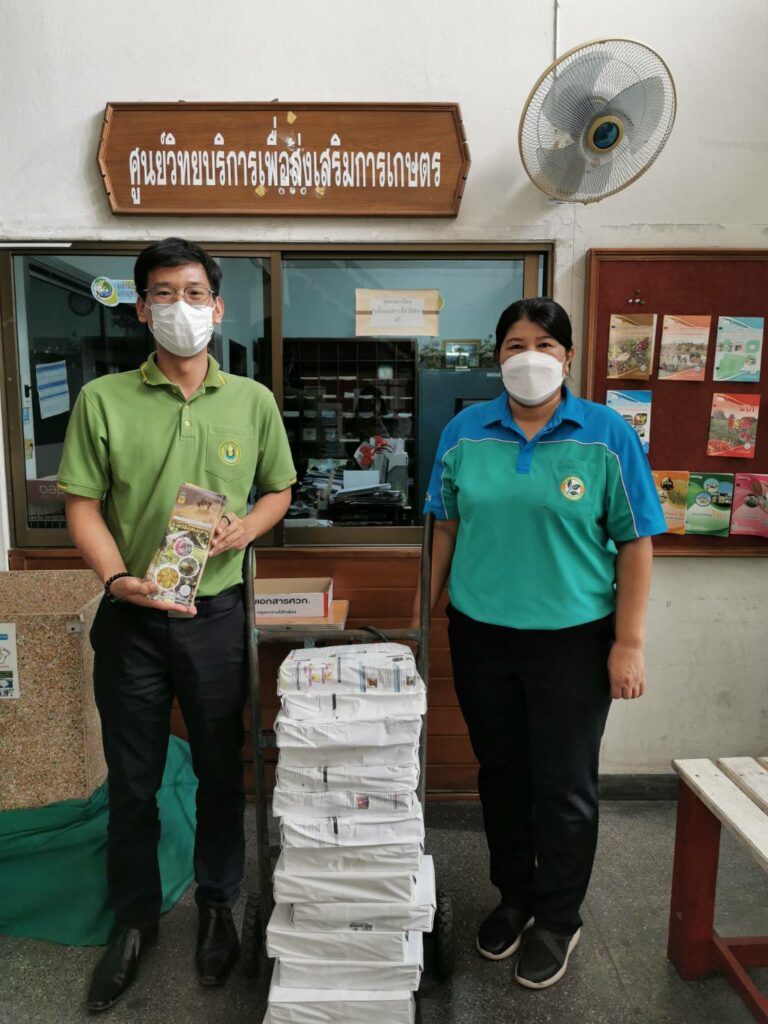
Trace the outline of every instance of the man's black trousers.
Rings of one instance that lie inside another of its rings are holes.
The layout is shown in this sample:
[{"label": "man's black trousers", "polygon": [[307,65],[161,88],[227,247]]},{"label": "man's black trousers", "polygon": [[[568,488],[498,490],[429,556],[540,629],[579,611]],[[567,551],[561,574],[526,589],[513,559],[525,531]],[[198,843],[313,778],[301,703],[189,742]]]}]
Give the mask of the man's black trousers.
[{"label": "man's black trousers", "polygon": [[449,637],[456,691],[479,766],[478,786],[490,855],[490,877],[505,902],[536,918],[537,923],[552,931],[570,935],[582,925],[579,909],[587,890],[594,859],[598,827],[597,785],[599,748],[611,701],[607,661],[614,634],[613,617],[562,630],[518,630],[480,623],[449,607]]},{"label": "man's black trousers", "polygon": [[198,904],[232,905],[238,896],[244,861],[242,744],[244,736],[242,717],[246,688],[246,628],[241,586],[200,601],[196,618],[170,617],[162,611],[102,600],[90,635],[94,651],[94,682],[108,772],[109,815],[108,836],[108,885],[110,902],[118,924],[145,927],[158,921],[162,899],[157,852],[160,828],[156,795],[162,780],[168,748],[171,703],[176,696],[187,727],[194,770],[198,780],[194,864]]}]

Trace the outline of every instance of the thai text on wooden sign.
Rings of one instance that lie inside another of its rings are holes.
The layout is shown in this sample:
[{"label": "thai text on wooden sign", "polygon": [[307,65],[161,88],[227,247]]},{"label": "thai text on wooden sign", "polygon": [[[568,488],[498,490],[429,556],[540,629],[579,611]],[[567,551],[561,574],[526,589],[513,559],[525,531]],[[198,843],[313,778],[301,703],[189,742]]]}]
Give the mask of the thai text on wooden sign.
[{"label": "thai text on wooden sign", "polygon": [[107,104],[97,159],[113,214],[373,216],[457,216],[470,161],[458,104],[383,104],[183,103]]}]

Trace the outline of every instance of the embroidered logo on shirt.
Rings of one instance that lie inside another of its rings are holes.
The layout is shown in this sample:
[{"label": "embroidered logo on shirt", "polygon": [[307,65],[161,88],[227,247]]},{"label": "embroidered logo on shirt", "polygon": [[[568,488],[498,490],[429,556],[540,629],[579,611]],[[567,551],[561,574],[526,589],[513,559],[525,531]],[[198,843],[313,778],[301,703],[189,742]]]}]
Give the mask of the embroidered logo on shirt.
[{"label": "embroidered logo on shirt", "polygon": [[239,445],[233,441],[226,441],[219,446],[219,455],[223,462],[230,465],[236,464],[240,461],[241,455],[241,450]]},{"label": "embroidered logo on shirt", "polygon": [[562,480],[560,484],[560,491],[567,500],[572,501],[579,501],[584,497],[586,489],[583,480],[576,476],[571,475]]}]

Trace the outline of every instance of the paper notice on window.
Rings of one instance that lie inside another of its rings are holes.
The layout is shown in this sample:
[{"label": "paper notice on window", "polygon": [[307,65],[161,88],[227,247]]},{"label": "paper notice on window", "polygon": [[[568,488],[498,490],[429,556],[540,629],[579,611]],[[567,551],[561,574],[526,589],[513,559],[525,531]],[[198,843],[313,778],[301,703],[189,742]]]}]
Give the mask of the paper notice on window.
[{"label": "paper notice on window", "polygon": [[400,290],[356,289],[356,336],[439,336],[439,312],[442,302],[438,289]]},{"label": "paper notice on window", "polygon": [[52,363],[40,364],[36,366],[36,379],[41,418],[45,419],[68,412],[70,408],[70,400],[67,377],[66,363],[64,360]]},{"label": "paper notice on window", "polygon": [[18,699],[20,695],[17,658],[16,628],[14,623],[0,623],[0,700],[7,699]]}]

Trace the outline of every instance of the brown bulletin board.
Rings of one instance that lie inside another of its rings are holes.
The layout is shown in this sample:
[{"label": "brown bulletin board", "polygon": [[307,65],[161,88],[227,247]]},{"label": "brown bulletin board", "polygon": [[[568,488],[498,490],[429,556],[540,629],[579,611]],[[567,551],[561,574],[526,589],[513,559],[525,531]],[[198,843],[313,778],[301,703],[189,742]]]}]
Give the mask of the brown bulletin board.
[{"label": "brown bulletin board", "polygon": [[[764,339],[760,381],[756,383],[713,381],[715,338],[719,316],[768,317],[768,250],[694,250],[595,249],[588,251],[582,387],[583,397],[604,404],[607,390],[649,390],[653,393],[649,458],[652,469],[731,473],[768,473],[768,338]],[[711,315],[712,321],[704,382],[658,380],[658,366],[663,315]],[[715,392],[753,393],[762,396],[754,459],[706,456],[712,397]],[[617,313],[657,313],[653,369],[649,381],[606,378],[610,315]],[[715,537],[664,534],[653,539],[656,554],[741,556],[768,555],[768,538],[741,536]]]}]

